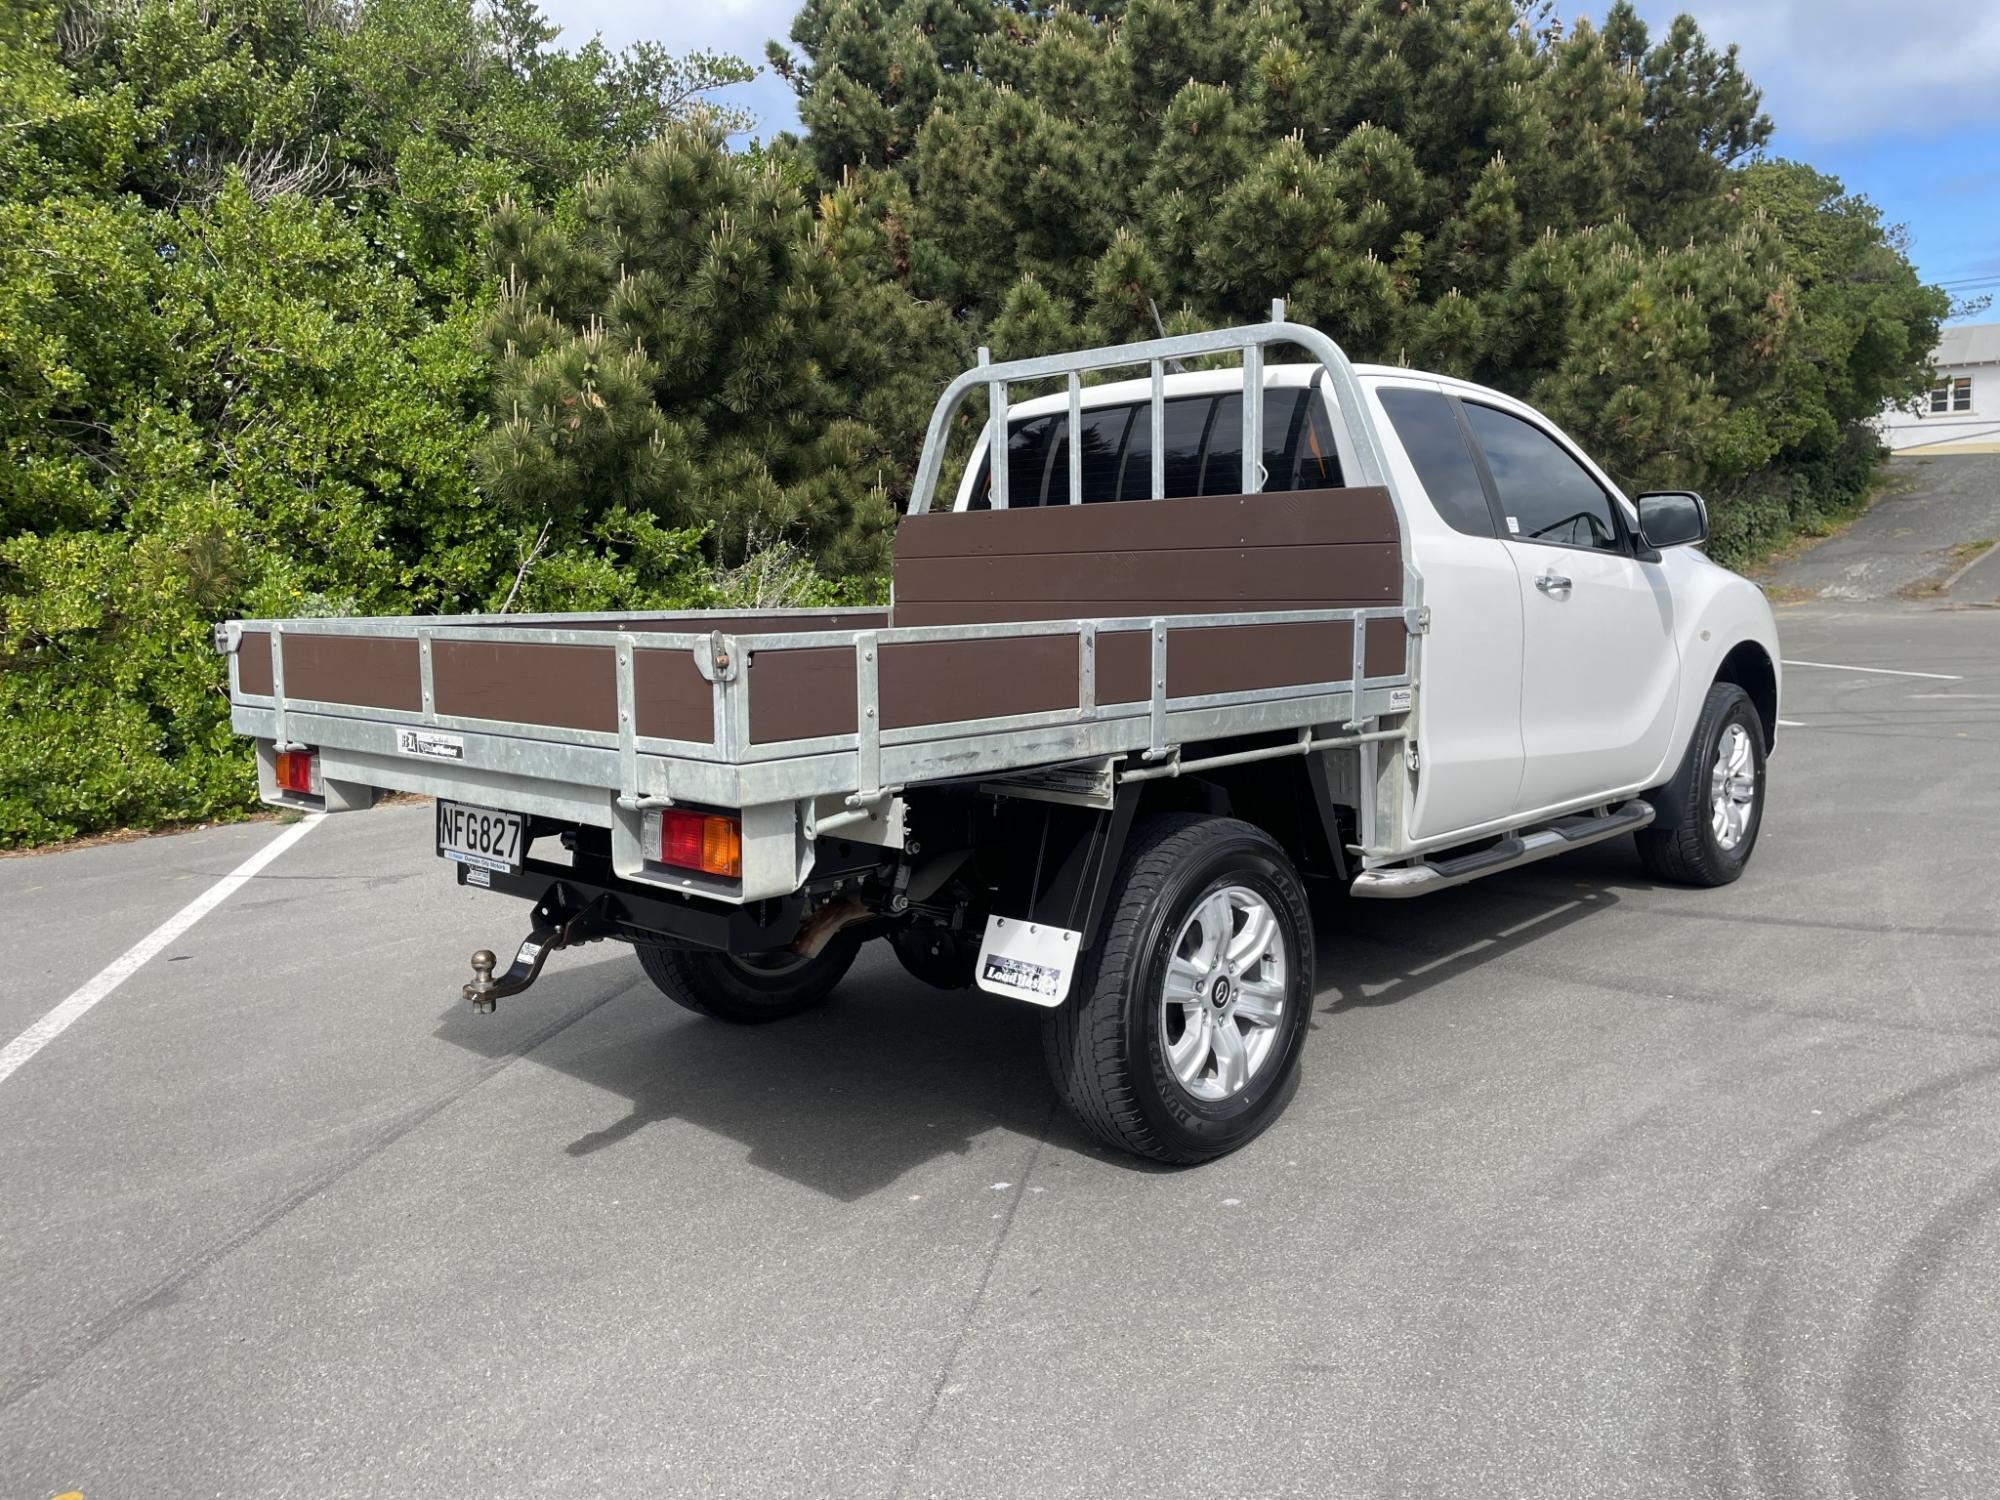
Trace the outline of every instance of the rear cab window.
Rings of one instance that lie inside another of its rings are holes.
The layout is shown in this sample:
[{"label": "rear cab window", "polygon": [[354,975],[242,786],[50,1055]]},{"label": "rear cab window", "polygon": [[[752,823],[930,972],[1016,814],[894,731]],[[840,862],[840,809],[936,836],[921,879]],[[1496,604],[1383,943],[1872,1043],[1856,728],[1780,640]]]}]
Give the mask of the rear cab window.
[{"label": "rear cab window", "polygon": [[[1166,498],[1241,494],[1242,400],[1239,392],[1168,397],[1163,404]],[[1340,487],[1343,482],[1332,429],[1317,386],[1278,386],[1265,390],[1263,460],[1266,492]],[[1153,437],[1150,402],[1140,401],[1085,409],[1081,421],[1083,504],[1150,499]],[[1008,450],[1009,508],[1069,504],[1068,413],[1058,412],[1021,419],[1010,424]],[[983,458],[972,484],[966,508],[980,511],[992,507],[988,469]]]},{"label": "rear cab window", "polygon": [[1451,401],[1436,388],[1388,387],[1377,392],[1382,405],[1436,512],[1454,529],[1475,536],[1492,538],[1497,535],[1495,519],[1467,433]]}]

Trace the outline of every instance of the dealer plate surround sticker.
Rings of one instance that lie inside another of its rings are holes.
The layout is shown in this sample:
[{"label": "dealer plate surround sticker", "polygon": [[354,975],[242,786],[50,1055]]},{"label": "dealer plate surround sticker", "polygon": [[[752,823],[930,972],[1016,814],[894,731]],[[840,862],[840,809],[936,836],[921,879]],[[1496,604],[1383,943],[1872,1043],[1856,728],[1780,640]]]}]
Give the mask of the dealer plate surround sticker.
[{"label": "dealer plate surround sticker", "polygon": [[464,741],[461,736],[428,731],[398,729],[396,737],[396,748],[400,753],[421,758],[459,761],[464,758]]}]

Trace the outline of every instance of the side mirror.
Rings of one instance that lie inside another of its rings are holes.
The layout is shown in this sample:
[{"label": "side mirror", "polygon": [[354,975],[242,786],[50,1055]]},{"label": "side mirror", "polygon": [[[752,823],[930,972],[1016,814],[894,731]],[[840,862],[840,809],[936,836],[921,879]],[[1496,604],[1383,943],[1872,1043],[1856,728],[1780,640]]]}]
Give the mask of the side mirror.
[{"label": "side mirror", "polygon": [[1641,538],[1646,547],[1653,550],[1697,544],[1707,539],[1708,521],[1705,503],[1699,495],[1692,492],[1651,492],[1638,497],[1637,506]]}]

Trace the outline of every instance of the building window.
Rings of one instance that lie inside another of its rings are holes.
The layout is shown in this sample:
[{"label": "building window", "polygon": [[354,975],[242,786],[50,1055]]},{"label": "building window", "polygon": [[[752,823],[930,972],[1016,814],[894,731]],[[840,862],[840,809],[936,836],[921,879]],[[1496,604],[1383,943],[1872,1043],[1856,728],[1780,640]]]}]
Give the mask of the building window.
[{"label": "building window", "polygon": [[1963,413],[1972,411],[1970,376],[1936,381],[1931,389],[1929,409],[1934,415],[1955,412]]}]

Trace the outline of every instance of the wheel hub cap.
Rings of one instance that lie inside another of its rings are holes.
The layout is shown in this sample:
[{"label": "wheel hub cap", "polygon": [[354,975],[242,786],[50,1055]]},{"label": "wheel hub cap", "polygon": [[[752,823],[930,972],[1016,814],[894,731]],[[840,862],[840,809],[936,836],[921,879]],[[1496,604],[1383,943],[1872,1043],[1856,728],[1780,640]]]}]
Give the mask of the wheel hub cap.
[{"label": "wheel hub cap", "polygon": [[1730,724],[1724,730],[1718,742],[1716,758],[1711,769],[1711,827],[1717,842],[1724,851],[1732,852],[1742,843],[1748,832],[1755,812],[1759,791],[1759,781],[1753,746],[1748,732],[1742,724]]},{"label": "wheel hub cap", "polygon": [[1286,943],[1273,908],[1261,894],[1242,886],[1226,886],[1204,895],[1181,927],[1170,954],[1160,1000],[1160,1023],[1169,1067],[1184,1090],[1197,1099],[1217,1103],[1240,1093],[1272,1060],[1285,1012],[1289,970]]}]

